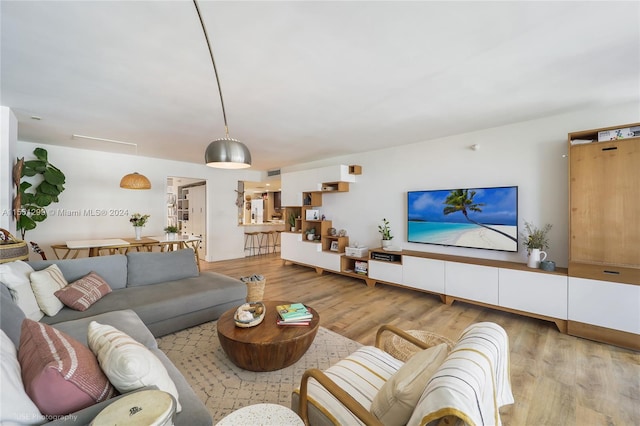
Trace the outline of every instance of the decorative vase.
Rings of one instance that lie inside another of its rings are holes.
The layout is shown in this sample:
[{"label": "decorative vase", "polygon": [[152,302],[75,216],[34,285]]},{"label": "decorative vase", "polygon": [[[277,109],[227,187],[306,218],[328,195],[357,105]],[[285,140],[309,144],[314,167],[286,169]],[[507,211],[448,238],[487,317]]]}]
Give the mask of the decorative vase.
[{"label": "decorative vase", "polygon": [[137,240],[141,240],[141,233],[142,227],[138,226],[134,226],[135,234],[135,239]]},{"label": "decorative vase", "polygon": [[391,246],[392,246],[392,244],[391,240],[388,240],[382,239],[382,248],[387,248]]},{"label": "decorative vase", "polygon": [[291,232],[295,232],[296,231],[296,227],[295,226],[291,226]]},{"label": "decorative vase", "polygon": [[315,236],[314,234],[309,233],[308,235],[307,233],[307,238],[309,241],[313,241]]},{"label": "decorative vase", "polygon": [[170,232],[172,233],[167,233],[167,239],[170,240],[175,240],[177,235],[177,233],[176,233]]},{"label": "decorative vase", "polygon": [[529,258],[527,266],[531,268],[535,268],[538,269],[540,265],[540,262],[546,259],[547,255],[547,253],[541,250],[536,248],[537,249],[531,249],[529,254]]}]

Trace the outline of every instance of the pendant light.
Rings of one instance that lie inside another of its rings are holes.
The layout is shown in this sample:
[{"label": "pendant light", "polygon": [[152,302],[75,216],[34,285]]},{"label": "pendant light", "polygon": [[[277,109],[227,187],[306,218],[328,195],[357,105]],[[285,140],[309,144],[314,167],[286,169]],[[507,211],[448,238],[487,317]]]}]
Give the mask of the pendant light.
[{"label": "pendant light", "polygon": [[215,140],[209,144],[205,152],[205,161],[207,166],[228,169],[239,169],[251,167],[251,155],[248,149],[244,144],[237,140],[229,137],[227,119],[219,77],[208,35],[198,5],[197,0],[193,0],[203,31],[205,39],[209,52],[213,67],[221,103],[225,130],[225,137]]},{"label": "pendant light", "polygon": [[151,183],[147,177],[136,172],[128,174],[123,177],[120,182],[120,187],[125,189],[142,190],[146,190],[151,189]]}]

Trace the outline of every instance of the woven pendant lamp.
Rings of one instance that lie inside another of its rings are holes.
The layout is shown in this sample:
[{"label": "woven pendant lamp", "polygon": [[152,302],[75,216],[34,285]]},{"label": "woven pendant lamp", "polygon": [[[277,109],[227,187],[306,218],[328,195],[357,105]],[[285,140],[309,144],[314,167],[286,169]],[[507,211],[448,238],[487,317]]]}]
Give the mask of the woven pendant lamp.
[{"label": "woven pendant lamp", "polygon": [[146,190],[151,189],[151,184],[148,178],[145,176],[136,172],[128,174],[123,177],[120,182],[120,187],[125,189],[140,190]]}]

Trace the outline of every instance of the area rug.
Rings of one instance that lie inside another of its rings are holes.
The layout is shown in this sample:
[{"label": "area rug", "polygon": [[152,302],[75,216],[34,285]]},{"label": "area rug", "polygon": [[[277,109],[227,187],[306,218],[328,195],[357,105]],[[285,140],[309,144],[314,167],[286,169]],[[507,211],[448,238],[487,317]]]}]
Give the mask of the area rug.
[{"label": "area rug", "polygon": [[183,374],[195,392],[205,404],[213,418],[214,424],[230,413],[244,406],[260,403],[272,403],[291,407],[291,393],[299,384],[304,371],[311,368],[325,369],[353,352],[362,345],[320,326],[314,341],[309,349],[298,362],[289,367],[271,372],[252,372],[241,369],[230,362],[221,348],[217,335],[216,322],[211,322],[158,338],[158,344],[161,349]]}]

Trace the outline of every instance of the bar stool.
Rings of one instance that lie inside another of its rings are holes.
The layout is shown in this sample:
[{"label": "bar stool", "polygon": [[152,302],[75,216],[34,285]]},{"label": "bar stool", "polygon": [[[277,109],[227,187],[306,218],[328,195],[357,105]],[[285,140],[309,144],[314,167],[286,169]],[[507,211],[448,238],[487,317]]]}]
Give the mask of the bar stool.
[{"label": "bar stool", "polygon": [[278,230],[276,231],[275,232],[275,236],[273,252],[275,253],[276,252],[276,248],[281,247],[281,242],[280,244],[282,230]]},{"label": "bar stool", "polygon": [[253,256],[260,253],[261,249],[261,239],[260,232],[245,232],[245,241],[244,248],[245,252],[249,250],[249,256]]},{"label": "bar stool", "polygon": [[264,254],[268,254],[271,247],[271,252],[275,252],[275,240],[276,232],[274,231],[263,231],[261,236],[261,249],[264,249]]}]

